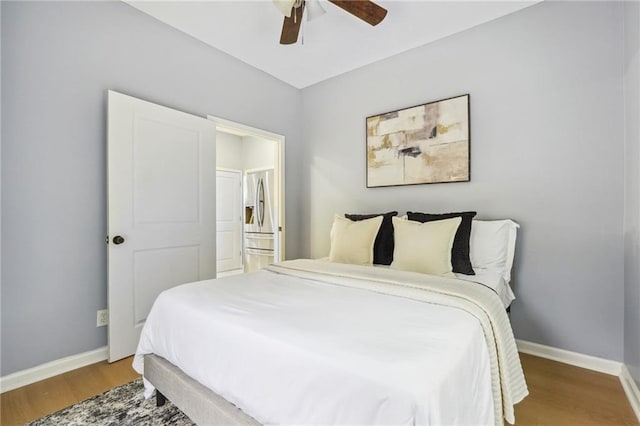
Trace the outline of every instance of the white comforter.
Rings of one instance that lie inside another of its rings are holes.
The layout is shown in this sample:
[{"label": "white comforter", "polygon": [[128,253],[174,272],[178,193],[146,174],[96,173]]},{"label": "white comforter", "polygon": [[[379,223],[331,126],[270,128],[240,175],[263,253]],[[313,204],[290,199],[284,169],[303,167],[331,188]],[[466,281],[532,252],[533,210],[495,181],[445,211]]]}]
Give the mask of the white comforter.
[{"label": "white comforter", "polygon": [[[495,348],[488,348],[487,333],[479,319],[460,308],[444,306],[440,295],[430,302],[389,294],[376,283],[366,281],[373,268],[312,261],[292,261],[259,272],[183,285],[164,292],[158,297],[145,323],[133,367],[142,374],[144,353],[154,353],[166,359],[264,424],[502,424],[502,404],[507,417],[512,421],[512,405],[526,395],[526,386],[505,402],[500,400],[500,382],[509,383],[496,369],[500,363]],[[462,285],[463,281],[388,270],[376,270],[374,276],[392,282],[410,277],[410,281],[435,280],[441,285]],[[494,292],[484,289],[492,297],[501,305]],[[154,390],[147,382],[146,397]],[[323,270],[332,271],[330,276],[321,274]],[[351,276],[341,281],[340,275]]]}]

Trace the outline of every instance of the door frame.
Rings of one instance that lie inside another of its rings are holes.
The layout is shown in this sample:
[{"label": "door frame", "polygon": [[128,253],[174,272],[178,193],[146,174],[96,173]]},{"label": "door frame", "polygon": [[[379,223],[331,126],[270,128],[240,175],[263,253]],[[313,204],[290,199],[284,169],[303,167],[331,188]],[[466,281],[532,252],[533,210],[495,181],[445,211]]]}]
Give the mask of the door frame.
[{"label": "door frame", "polygon": [[[219,171],[237,173],[240,175],[240,202],[239,209],[242,218],[241,221],[240,246],[241,250],[241,269],[243,269],[245,261],[244,256],[244,204],[243,196],[244,192],[244,174],[243,170],[216,166],[216,183],[217,181],[217,172]],[[218,252],[218,248],[216,245],[216,253]],[[218,275],[218,271],[216,267],[217,277]]]},{"label": "door frame", "polygon": [[279,261],[285,260],[285,243],[286,239],[285,212],[285,146],[285,136],[215,116],[207,115],[207,118],[215,123],[217,132],[231,133],[240,136],[252,136],[271,141],[275,143],[276,148],[274,171],[276,192],[275,197],[278,202],[278,224],[279,228],[278,237],[278,249]]}]

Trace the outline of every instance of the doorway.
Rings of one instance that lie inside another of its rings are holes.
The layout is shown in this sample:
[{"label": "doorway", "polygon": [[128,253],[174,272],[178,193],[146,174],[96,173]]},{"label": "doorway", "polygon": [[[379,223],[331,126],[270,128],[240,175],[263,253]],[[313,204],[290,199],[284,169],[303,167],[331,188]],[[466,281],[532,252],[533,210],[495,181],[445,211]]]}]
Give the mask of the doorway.
[{"label": "doorway", "polygon": [[[217,239],[217,253],[233,253],[232,247],[239,243],[241,247],[242,263],[240,268],[235,267],[231,268],[225,265],[238,265],[233,263],[218,263],[218,277],[257,270],[269,264],[283,260],[285,251],[284,172],[284,136],[216,117],[208,116],[216,125],[216,170],[241,172],[242,176],[241,209],[242,229],[240,238],[235,237],[233,242],[219,235]],[[217,197],[219,206],[236,206],[236,195],[223,195],[221,191]]]},{"label": "doorway", "polygon": [[[213,117],[203,118],[108,90],[107,146],[108,150],[107,251],[108,318],[109,362],[126,357],[135,352],[140,333],[153,302],[159,293],[177,285],[216,277],[217,259],[236,266],[242,257],[242,242],[238,242],[233,254],[227,258],[217,255],[217,227],[223,230],[235,220],[236,230],[229,232],[242,235],[247,217],[244,213],[243,192],[229,190],[243,185],[247,171],[239,166],[235,172],[227,170],[224,178],[216,174],[216,129],[247,138],[266,141],[270,144],[273,161],[273,179],[261,178],[256,187],[273,188],[273,261],[280,261],[284,252],[284,192],[284,137],[279,135]],[[225,180],[234,182],[219,191],[234,193],[235,201],[230,201],[229,209],[221,209],[216,205],[218,182],[224,187]],[[262,205],[268,203],[268,197],[261,195],[255,197],[259,202],[257,209],[260,224],[264,230],[268,222],[264,217]]]}]

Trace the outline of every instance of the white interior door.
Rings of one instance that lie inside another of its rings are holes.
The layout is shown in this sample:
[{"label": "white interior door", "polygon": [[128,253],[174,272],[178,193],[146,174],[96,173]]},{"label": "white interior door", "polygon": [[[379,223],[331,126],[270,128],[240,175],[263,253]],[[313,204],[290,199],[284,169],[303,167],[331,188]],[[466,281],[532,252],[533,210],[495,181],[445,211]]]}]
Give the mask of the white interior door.
[{"label": "white interior door", "polygon": [[216,175],[216,201],[217,267],[217,271],[220,272],[242,268],[242,226],[243,226],[241,209],[242,201],[242,172],[238,171],[229,171],[217,170]]},{"label": "white interior door", "polygon": [[108,91],[108,254],[109,362],[121,359],[135,352],[142,326],[157,295],[164,290],[180,284],[215,277],[216,272],[215,209],[215,124],[208,120],[111,91]]}]

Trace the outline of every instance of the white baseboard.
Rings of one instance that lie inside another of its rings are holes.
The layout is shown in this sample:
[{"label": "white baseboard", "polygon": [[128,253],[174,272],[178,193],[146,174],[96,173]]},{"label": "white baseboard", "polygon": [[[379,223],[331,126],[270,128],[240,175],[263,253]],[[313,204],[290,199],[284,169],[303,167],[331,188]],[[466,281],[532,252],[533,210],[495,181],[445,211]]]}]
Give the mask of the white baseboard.
[{"label": "white baseboard", "polygon": [[615,376],[620,376],[623,364],[619,362],[592,356],[557,348],[535,343],[517,339],[516,340],[518,351],[524,353],[591,370]]},{"label": "white baseboard", "polygon": [[620,377],[620,380],[631,406],[639,421],[640,421],[640,390],[636,384],[629,371],[625,364],[623,365]]},{"label": "white baseboard", "polygon": [[94,350],[66,357],[7,375],[0,378],[0,393],[2,393],[42,380],[79,368],[108,359],[108,347],[106,346]]}]

